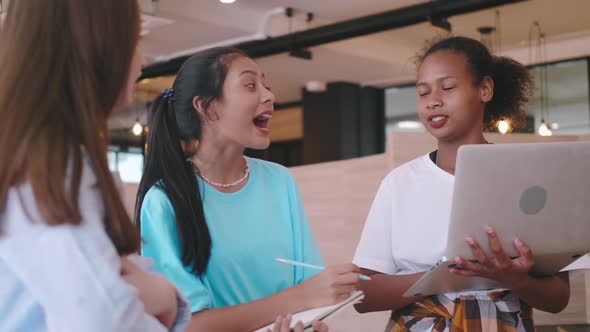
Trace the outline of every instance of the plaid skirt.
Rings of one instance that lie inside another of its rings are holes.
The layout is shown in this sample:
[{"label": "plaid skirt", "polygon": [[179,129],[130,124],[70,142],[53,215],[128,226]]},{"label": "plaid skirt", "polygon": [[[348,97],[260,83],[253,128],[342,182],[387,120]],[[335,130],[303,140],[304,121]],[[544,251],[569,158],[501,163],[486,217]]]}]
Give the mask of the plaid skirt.
[{"label": "plaid skirt", "polygon": [[443,294],[425,298],[408,306],[392,312],[391,320],[386,330],[388,332],[416,332],[420,331],[447,332],[530,332],[534,331],[531,307],[519,299],[515,294],[507,290],[480,295],[470,295],[460,296],[454,299],[450,299]]}]

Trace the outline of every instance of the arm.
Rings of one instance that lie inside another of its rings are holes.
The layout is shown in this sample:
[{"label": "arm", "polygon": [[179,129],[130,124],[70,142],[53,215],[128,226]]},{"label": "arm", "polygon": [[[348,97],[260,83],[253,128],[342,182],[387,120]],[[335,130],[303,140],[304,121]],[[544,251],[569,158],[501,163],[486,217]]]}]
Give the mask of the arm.
[{"label": "arm", "polygon": [[566,307],[569,301],[570,292],[569,281],[569,272],[563,272],[553,276],[542,278],[531,277],[527,275],[519,285],[514,285],[509,288],[525,302],[534,307],[540,310],[552,313],[559,313]]},{"label": "arm", "polygon": [[277,316],[284,315],[291,312],[297,312],[308,308],[305,299],[297,289],[300,286],[295,286],[256,301],[246,303],[237,305],[213,309],[207,309],[193,313],[188,327],[186,332],[214,331],[251,331],[268,324],[274,320]]},{"label": "arm", "polygon": [[361,273],[371,276],[371,280],[366,281],[362,280],[359,284],[361,289],[365,295],[363,301],[355,305],[355,309],[360,313],[389,310],[396,310],[416,302],[420,298],[416,297],[403,297],[403,295],[424,273],[404,275],[389,275],[366,269],[361,269]]},{"label": "arm", "polygon": [[326,268],[325,270],[302,283],[258,300],[237,305],[213,309],[207,309],[193,313],[187,332],[212,331],[249,331],[271,323],[277,316],[332,304],[345,300],[356,287],[359,279],[358,268],[350,263]]},{"label": "arm", "polygon": [[570,293],[568,273],[561,273],[554,276],[540,278],[530,276],[529,272],[534,264],[533,252],[525,243],[518,239],[514,239],[514,245],[519,253],[519,258],[511,259],[505,252],[495,230],[491,227],[486,227],[491,252],[489,256],[473,238],[469,237],[465,240],[471,248],[477,262],[472,262],[462,257],[455,257],[458,269],[451,269],[451,272],[465,276],[480,276],[498,281],[504,287],[512,291],[531,306],[543,311],[558,313],[568,305]]}]

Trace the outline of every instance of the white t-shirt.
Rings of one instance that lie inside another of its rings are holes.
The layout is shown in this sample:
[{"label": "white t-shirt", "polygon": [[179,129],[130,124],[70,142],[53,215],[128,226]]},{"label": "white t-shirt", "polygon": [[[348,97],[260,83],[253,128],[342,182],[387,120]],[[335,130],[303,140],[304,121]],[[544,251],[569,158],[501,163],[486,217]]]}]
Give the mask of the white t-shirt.
[{"label": "white t-shirt", "polygon": [[[454,180],[454,176],[439,168],[432,160],[429,153],[396,168],[385,177],[381,184],[368,216],[360,241],[357,247],[353,262],[360,267],[392,275],[409,274],[427,271],[441,260],[446,246],[450,217]],[[462,294],[482,295],[497,290],[445,293],[448,298],[453,299]]]},{"label": "white t-shirt", "polygon": [[442,257],[446,244],[449,223],[454,177],[434,164],[428,154],[395,168],[385,177],[380,186],[370,211],[360,240],[353,261],[357,266],[388,274],[411,274],[426,271],[437,263]]}]

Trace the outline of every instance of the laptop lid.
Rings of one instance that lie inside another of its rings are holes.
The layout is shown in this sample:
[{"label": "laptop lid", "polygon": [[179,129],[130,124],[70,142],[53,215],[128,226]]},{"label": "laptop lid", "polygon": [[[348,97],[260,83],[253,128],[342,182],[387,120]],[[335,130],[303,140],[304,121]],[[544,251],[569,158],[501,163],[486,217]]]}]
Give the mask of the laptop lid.
[{"label": "laptop lid", "polygon": [[484,226],[489,225],[495,228],[506,252],[513,257],[519,255],[512,242],[517,236],[531,247],[536,263],[532,271],[541,274],[554,274],[590,250],[590,142],[558,142],[554,143],[538,143],[483,145],[468,145],[460,147],[457,158],[454,189],[447,246],[445,254],[451,261],[454,256],[473,257],[470,248],[465,242],[465,237],[473,236],[486,251],[490,252]]}]

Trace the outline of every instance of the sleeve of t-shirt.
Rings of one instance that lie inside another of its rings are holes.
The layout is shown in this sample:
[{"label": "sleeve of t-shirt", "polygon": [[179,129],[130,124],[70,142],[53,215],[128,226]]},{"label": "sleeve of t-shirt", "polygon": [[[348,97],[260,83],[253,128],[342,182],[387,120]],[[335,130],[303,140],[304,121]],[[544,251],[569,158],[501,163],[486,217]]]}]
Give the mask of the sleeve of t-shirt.
[{"label": "sleeve of t-shirt", "polygon": [[386,178],[381,184],[374,200],[368,216],[358,245],[353,259],[353,263],[364,268],[388,274],[394,274],[397,270],[392,250],[392,203],[394,198],[389,183]]},{"label": "sleeve of t-shirt", "polygon": [[179,289],[189,301],[191,312],[197,312],[212,307],[211,294],[201,278],[192,273],[182,262],[182,256],[180,242],[176,226],[174,209],[165,192],[159,188],[153,187],[146,195],[142,204],[141,213],[142,255],[152,258],[154,262],[154,270],[163,275]]},{"label": "sleeve of t-shirt", "polygon": [[[289,172],[289,194],[291,211],[291,215],[294,233],[295,242],[295,260],[314,265],[323,265],[323,260],[320,254],[317,243],[314,237],[305,212],[302,198],[293,177]],[[313,269],[299,267],[295,267],[295,281],[297,285],[321,271]]]}]

